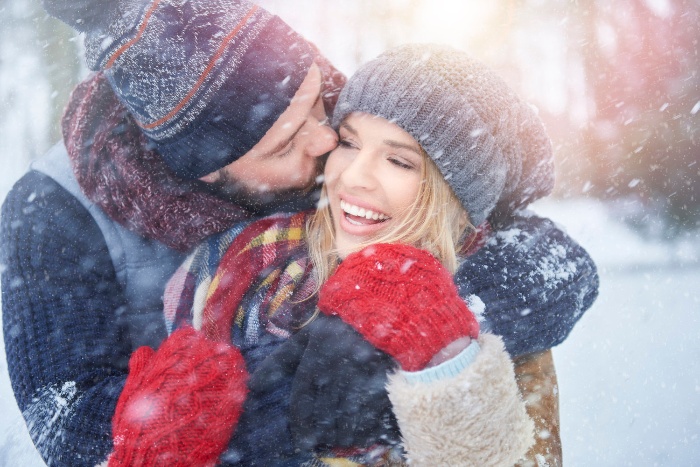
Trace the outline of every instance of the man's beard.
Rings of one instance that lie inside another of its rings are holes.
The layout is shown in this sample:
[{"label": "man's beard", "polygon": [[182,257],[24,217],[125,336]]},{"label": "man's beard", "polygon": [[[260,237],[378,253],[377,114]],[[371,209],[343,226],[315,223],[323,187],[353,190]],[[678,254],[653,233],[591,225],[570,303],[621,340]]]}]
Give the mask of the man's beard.
[{"label": "man's beard", "polygon": [[318,181],[320,177],[315,177],[308,186],[301,188],[292,188],[274,191],[263,191],[253,190],[245,186],[239,181],[223,173],[220,179],[211,183],[203,183],[208,191],[249,211],[258,216],[263,216],[278,212],[297,212],[315,208],[319,199],[321,191],[321,185]]}]

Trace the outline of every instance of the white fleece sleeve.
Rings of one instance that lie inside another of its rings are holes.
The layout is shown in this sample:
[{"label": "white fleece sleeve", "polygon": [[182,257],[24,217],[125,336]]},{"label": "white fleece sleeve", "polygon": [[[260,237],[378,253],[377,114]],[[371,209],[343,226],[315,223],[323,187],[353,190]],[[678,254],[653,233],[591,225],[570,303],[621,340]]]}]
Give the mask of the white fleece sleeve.
[{"label": "white fleece sleeve", "polygon": [[533,424],[527,414],[517,386],[512,363],[499,337],[483,333],[478,340],[480,350],[473,362],[456,376],[431,382],[411,382],[400,372],[390,375],[387,389],[401,430],[409,463],[416,466],[512,466],[524,455],[533,442]]}]

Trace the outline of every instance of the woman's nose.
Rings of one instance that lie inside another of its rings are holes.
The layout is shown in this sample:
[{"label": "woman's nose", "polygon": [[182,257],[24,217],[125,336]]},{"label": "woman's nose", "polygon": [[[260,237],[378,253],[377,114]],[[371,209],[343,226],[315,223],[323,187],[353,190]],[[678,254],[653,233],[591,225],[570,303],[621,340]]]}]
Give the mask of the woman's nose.
[{"label": "woman's nose", "polygon": [[375,168],[371,154],[367,151],[360,150],[356,155],[344,169],[340,175],[343,185],[349,188],[357,188],[367,190],[374,189],[376,180]]}]

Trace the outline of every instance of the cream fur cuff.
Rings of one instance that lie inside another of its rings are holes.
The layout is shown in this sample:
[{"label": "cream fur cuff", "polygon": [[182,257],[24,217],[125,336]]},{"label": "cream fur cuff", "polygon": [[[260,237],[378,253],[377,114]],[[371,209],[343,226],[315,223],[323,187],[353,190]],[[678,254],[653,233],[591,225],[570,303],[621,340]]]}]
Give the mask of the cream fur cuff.
[{"label": "cream fur cuff", "polygon": [[533,424],[527,414],[516,383],[512,362],[499,337],[483,333],[478,340],[481,350],[472,364],[456,376],[429,383],[410,383],[399,372],[390,376],[387,390],[402,433],[409,464],[419,466],[512,466],[524,455],[533,442]]}]

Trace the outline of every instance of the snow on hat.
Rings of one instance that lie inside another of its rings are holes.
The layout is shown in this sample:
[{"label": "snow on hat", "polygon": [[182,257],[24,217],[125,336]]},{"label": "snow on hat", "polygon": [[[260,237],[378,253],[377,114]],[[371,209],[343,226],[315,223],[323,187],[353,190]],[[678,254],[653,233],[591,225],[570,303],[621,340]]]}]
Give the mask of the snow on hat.
[{"label": "snow on hat", "polygon": [[436,164],[470,216],[471,223],[479,226],[494,210],[501,214],[507,214],[551,192],[554,182],[553,155],[550,141],[539,118],[531,107],[520,99],[501,78],[482,64],[460,51],[446,46],[432,45],[406,45],[389,50],[360,68],[349,80],[340,95],[333,117],[333,126],[337,129],[345,117],[354,112],[363,112],[382,117],[396,124],[414,137]]},{"label": "snow on hat", "polygon": [[316,49],[277,17],[247,1],[225,0],[42,0],[48,12],[84,33],[88,66],[93,70],[103,70],[115,92],[169,166],[182,178],[198,178],[226,166],[250,150],[262,137],[287,107],[306,75],[316,55]]}]

